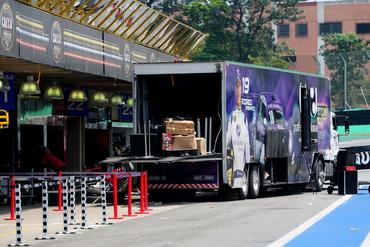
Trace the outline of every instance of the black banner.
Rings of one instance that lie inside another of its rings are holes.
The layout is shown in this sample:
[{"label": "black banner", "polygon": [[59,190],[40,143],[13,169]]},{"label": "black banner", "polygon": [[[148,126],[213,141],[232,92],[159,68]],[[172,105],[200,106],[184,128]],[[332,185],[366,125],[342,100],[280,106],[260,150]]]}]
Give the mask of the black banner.
[{"label": "black banner", "polygon": [[16,57],[38,63],[86,73],[116,78],[128,81],[133,81],[133,63],[154,62],[168,62],[175,61],[177,58],[165,54],[156,50],[141,46],[115,36],[50,14],[39,10],[27,5],[14,1],[9,1],[0,0],[0,17],[1,21],[0,32],[1,43],[0,48],[0,55],[14,57]]},{"label": "black banner", "polygon": [[370,169],[370,146],[359,146],[355,147],[351,147],[343,148],[354,153],[355,155],[355,164],[358,170],[366,169]]}]

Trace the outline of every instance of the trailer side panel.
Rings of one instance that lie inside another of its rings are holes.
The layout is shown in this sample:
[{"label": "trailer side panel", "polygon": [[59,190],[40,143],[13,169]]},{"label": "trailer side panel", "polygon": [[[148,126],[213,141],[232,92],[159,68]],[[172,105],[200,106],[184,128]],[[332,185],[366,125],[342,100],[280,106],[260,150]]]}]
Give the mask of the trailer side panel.
[{"label": "trailer side panel", "polygon": [[[311,110],[311,128],[313,144],[312,150],[318,152],[329,148],[330,142],[330,86],[328,80],[321,77],[264,68],[257,68],[247,65],[226,63],[225,67],[226,95],[226,117],[223,121],[225,131],[224,135],[227,150],[224,165],[227,169],[227,182],[234,188],[239,186],[238,178],[242,178],[244,170],[244,164],[255,163],[264,164],[269,157],[286,158],[287,168],[286,182],[290,183],[307,182],[309,178],[308,168],[311,163],[311,155],[303,154],[301,146],[301,114],[300,97],[301,87],[307,87],[309,91]],[[269,136],[270,132],[280,133],[279,135]]]}]

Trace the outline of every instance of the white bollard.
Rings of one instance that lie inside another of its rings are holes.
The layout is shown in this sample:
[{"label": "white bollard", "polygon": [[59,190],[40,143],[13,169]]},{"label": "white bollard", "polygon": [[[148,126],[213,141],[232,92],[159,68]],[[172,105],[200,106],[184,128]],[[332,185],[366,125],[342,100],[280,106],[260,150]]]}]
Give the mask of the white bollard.
[{"label": "white bollard", "polygon": [[58,232],[55,234],[73,234],[76,232],[70,232],[68,229],[69,224],[68,223],[68,183],[67,179],[63,179],[63,230],[62,232]]},{"label": "white bollard", "polygon": [[112,223],[108,223],[107,220],[107,207],[106,194],[106,190],[105,175],[101,175],[100,178],[101,196],[101,204],[102,222],[100,223],[96,223],[99,225],[112,225]]},{"label": "white bollard", "polygon": [[22,240],[23,237],[22,232],[22,227],[21,210],[22,212],[21,203],[21,188],[20,184],[16,184],[15,187],[15,204],[16,228],[16,243],[7,245],[10,246],[28,246],[28,244],[24,244]]},{"label": "white bollard", "polygon": [[75,181],[74,176],[71,176],[69,181],[70,183],[70,223],[68,224],[72,225],[76,225],[75,212],[76,212],[75,207]]},{"label": "white bollard", "polygon": [[42,186],[42,209],[43,227],[43,234],[41,238],[38,237],[34,239],[36,240],[52,240],[56,238],[52,237],[49,237],[48,234],[48,183],[47,181],[43,181]]},{"label": "white bollard", "polygon": [[80,227],[74,229],[94,229],[90,227],[87,227],[87,213],[86,202],[87,198],[86,185],[87,178],[85,177],[81,177],[81,227]]}]

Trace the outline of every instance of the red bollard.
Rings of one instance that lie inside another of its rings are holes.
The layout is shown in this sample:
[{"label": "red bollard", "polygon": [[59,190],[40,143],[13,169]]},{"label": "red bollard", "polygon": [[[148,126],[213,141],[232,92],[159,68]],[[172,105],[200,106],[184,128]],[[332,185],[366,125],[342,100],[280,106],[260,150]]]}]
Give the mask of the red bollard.
[{"label": "red bollard", "polygon": [[144,178],[145,192],[145,211],[152,211],[153,209],[148,208],[148,194],[149,196],[148,191],[148,174],[146,170]]},{"label": "red bollard", "polygon": [[116,174],[112,174],[111,176],[113,183],[113,196],[114,216],[112,217],[107,218],[109,219],[122,219],[122,217],[118,217],[118,200],[117,183],[117,176]]},{"label": "red bollard", "polygon": [[136,217],[137,215],[132,213],[132,176],[130,172],[128,179],[128,213],[127,215],[125,214],[121,216]]},{"label": "red bollard", "polygon": [[[62,202],[62,183],[61,179],[58,182],[58,208],[53,210],[54,211],[63,211]],[[58,171],[58,176],[60,179],[62,176],[62,172],[60,171]]]},{"label": "red bollard", "polygon": [[145,189],[144,180],[145,182],[144,175],[145,177],[144,172],[141,172],[140,179],[140,211],[136,212],[136,214],[150,214],[147,212],[145,212]]},{"label": "red bollard", "polygon": [[13,176],[10,177],[11,181],[11,199],[10,218],[5,218],[5,220],[15,220],[15,177]]}]

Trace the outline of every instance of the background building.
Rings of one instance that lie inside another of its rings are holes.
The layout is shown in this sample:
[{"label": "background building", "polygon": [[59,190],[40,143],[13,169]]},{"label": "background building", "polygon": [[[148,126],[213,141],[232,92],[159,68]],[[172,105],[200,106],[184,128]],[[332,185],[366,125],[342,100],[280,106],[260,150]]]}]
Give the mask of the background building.
[{"label": "background building", "polygon": [[324,1],[302,1],[297,6],[304,11],[302,15],[306,17],[298,22],[281,24],[277,26],[277,41],[287,43],[291,48],[295,49],[296,56],[290,58],[293,69],[300,71],[330,75],[330,71],[325,71],[325,65],[323,57],[320,54],[320,48],[323,44],[322,35],[330,33],[346,33],[350,32],[355,33],[361,38],[368,40],[370,39],[370,0],[345,0],[341,1],[335,0],[328,0]]}]

